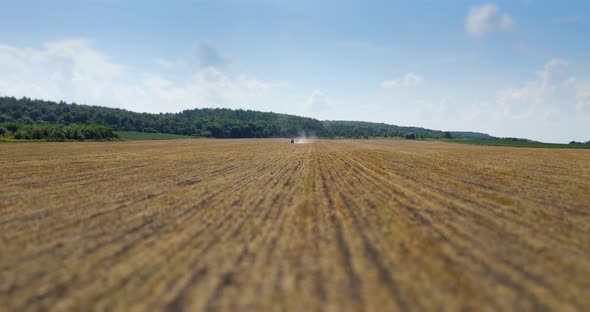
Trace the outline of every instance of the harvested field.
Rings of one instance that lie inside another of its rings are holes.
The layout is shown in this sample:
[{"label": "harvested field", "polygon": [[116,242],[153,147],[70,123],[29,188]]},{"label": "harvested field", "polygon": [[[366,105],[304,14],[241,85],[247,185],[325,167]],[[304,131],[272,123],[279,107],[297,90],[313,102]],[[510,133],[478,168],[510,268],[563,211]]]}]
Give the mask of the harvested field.
[{"label": "harvested field", "polygon": [[590,150],[509,148],[395,140],[317,141],[310,144],[289,144],[289,140],[178,140],[93,143],[33,143],[0,144],[0,311],[50,310],[61,311],[114,310],[277,310],[326,311],[457,310],[583,310],[590,307]]}]

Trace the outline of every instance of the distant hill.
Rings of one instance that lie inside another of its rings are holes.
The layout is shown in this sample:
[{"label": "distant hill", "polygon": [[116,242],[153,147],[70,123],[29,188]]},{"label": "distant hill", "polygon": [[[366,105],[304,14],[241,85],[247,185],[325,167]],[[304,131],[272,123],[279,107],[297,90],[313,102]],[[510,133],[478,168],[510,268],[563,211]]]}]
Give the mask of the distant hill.
[{"label": "distant hill", "polygon": [[288,137],[297,136],[303,133],[320,137],[364,138],[373,137],[445,138],[449,136],[453,138],[488,139],[493,137],[486,134],[473,132],[447,132],[416,127],[405,127],[380,123],[353,121],[321,121],[316,119],[291,115],[249,110],[237,110],[217,108],[210,108],[187,110],[177,113],[163,113],[155,114],[134,112],[122,109],[37,100],[26,98],[0,97],[0,123],[43,124],[56,124],[105,125],[116,131],[133,131],[151,133],[162,133],[193,136],[224,138],[243,138]]},{"label": "distant hill", "polygon": [[[392,125],[383,123],[377,123],[358,121],[323,121],[324,126],[328,129],[331,134],[335,136],[346,137],[404,137],[408,134],[414,133],[419,138],[445,138],[445,131],[435,130],[418,127],[412,127]],[[479,139],[492,139],[493,137],[487,134],[475,132],[464,132],[450,131],[449,133],[452,138]]]}]

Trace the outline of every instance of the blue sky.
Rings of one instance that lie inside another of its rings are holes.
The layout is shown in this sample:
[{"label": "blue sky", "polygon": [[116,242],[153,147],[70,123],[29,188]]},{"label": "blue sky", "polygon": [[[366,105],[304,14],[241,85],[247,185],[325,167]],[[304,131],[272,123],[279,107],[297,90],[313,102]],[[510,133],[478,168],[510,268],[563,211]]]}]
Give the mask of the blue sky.
[{"label": "blue sky", "polygon": [[473,130],[500,136],[516,136],[552,142],[590,139],[590,4],[586,1],[539,1],[529,0],[495,1],[288,1],[281,0],[242,1],[8,1],[0,1],[0,95],[21,96],[124,108],[136,111],[171,112],[200,107],[229,107],[288,113],[326,119],[364,120],[448,130]]}]

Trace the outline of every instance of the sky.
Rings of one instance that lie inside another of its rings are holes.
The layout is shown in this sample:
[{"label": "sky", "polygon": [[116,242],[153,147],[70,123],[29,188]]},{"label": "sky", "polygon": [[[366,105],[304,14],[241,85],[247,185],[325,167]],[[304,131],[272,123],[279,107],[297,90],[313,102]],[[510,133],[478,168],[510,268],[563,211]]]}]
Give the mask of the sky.
[{"label": "sky", "polygon": [[590,2],[518,0],[504,1],[337,1],[235,0],[135,1],[99,0],[55,1],[0,0],[0,96],[26,97],[122,108],[140,112],[177,112],[187,109],[207,107],[226,107],[278,112],[331,120],[360,120],[444,130],[477,131],[503,137],[521,137],[548,142],[588,141],[590,135]]}]

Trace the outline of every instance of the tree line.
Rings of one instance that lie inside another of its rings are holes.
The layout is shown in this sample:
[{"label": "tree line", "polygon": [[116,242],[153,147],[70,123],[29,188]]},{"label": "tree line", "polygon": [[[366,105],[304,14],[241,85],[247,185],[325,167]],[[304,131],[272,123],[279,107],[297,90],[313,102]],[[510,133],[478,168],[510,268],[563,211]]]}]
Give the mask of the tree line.
[{"label": "tree line", "polygon": [[95,141],[110,140],[114,140],[119,139],[118,135],[109,127],[100,125],[71,125],[49,124],[43,124],[27,125],[20,123],[6,123],[0,125],[0,138],[19,140],[59,141],[82,141],[91,140]]},{"label": "tree line", "polygon": [[570,145],[581,145],[585,144],[586,145],[590,145],[590,140],[588,141],[584,143],[585,142],[581,142],[573,141],[569,142]]},{"label": "tree line", "polygon": [[409,139],[432,138],[474,138],[483,139],[494,138],[486,134],[471,132],[446,132],[416,127],[404,127],[379,123],[348,121],[322,121],[312,118],[268,112],[261,112],[251,110],[212,108],[185,110],[178,113],[162,113],[156,114],[131,112],[122,109],[55,102],[26,98],[0,97],[0,123],[15,123],[29,126],[46,124],[69,125],[104,125],[115,131],[135,131],[221,138],[247,138],[292,137],[302,134],[331,138],[403,137]]}]

